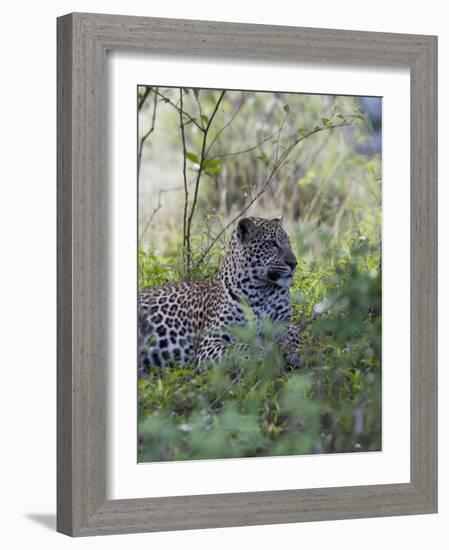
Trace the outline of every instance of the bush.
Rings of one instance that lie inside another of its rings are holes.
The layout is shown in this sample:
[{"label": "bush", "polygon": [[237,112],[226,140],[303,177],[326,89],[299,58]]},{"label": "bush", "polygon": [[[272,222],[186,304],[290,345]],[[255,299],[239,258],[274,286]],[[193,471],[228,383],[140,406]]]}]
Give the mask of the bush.
[{"label": "bush", "polygon": [[[267,325],[263,340],[252,325],[235,333],[238,340],[250,347],[250,358],[245,359],[241,354],[232,354],[218,366],[189,366],[155,369],[139,381],[139,462],[156,461],[363,451],[379,450],[381,446],[381,339],[379,249],[362,238],[337,248],[329,247],[319,260],[314,260],[307,266],[305,260],[297,271],[292,287],[295,320],[300,321],[312,315],[318,317],[303,332],[302,352],[304,368],[295,370],[286,365],[274,343],[277,326]],[[162,280],[166,272],[154,254],[140,254],[142,278],[149,283]]]}]

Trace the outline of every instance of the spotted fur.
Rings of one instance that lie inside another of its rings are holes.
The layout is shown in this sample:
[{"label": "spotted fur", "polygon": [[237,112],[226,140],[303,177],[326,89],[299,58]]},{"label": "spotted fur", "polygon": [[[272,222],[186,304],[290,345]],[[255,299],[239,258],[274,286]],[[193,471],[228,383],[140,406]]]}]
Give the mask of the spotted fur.
[{"label": "spotted fur", "polygon": [[[297,262],[288,237],[279,219],[271,220],[251,217],[240,220],[231,238],[224,264],[211,281],[193,281],[168,284],[140,291],[139,300],[139,342],[140,360],[139,369],[142,374],[153,366],[159,367],[167,365],[182,364],[190,361],[219,360],[234,341],[227,328],[232,325],[243,326],[246,322],[245,305],[250,308],[257,322],[267,318],[273,321],[289,321],[291,317],[290,285]],[[288,362],[297,366],[300,362],[298,351],[299,332],[291,324],[279,340]]]}]

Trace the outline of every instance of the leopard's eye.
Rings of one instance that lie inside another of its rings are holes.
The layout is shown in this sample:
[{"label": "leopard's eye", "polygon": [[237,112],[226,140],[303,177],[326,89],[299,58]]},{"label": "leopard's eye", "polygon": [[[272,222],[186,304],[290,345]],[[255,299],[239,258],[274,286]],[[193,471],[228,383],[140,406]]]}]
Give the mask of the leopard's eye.
[{"label": "leopard's eye", "polygon": [[274,239],[267,239],[265,243],[271,247],[280,248],[279,243]]}]

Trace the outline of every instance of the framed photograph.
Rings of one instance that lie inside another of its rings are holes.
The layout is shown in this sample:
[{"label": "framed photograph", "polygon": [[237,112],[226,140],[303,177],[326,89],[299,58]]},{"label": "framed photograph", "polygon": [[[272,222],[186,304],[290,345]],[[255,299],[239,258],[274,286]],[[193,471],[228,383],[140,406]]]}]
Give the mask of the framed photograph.
[{"label": "framed photograph", "polygon": [[89,14],[69,14],[58,21],[58,532],[77,536],[430,513],[437,512],[437,37]]}]

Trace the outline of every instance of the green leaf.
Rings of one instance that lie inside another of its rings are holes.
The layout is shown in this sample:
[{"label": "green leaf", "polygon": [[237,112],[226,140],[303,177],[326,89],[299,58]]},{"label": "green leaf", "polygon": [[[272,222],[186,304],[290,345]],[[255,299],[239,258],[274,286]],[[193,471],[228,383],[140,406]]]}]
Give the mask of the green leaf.
[{"label": "green leaf", "polygon": [[200,90],[198,88],[194,88],[193,91],[194,94],[197,100],[199,99],[199,94]]},{"label": "green leaf", "polygon": [[286,104],[283,106],[283,110],[287,113],[291,112],[290,111],[290,108],[288,104]]},{"label": "green leaf", "polygon": [[206,173],[210,175],[214,174],[218,174],[221,173],[221,169],[218,167],[213,167],[205,169]]},{"label": "green leaf", "polygon": [[210,159],[212,160],[208,160],[204,161],[203,166],[205,169],[212,168],[216,168],[221,166],[222,161],[219,159]]},{"label": "green leaf", "polygon": [[304,175],[303,177],[299,178],[297,182],[299,186],[305,188],[307,187],[313,182],[317,175],[316,171],[312,166]]},{"label": "green leaf", "polygon": [[199,160],[197,156],[197,155],[193,154],[195,153],[188,152],[185,153],[186,158],[188,158],[191,162],[199,164]]},{"label": "green leaf", "polygon": [[209,119],[206,115],[202,114],[201,116],[201,120],[207,124],[209,123]]},{"label": "green leaf", "polygon": [[323,117],[321,120],[321,121],[324,126],[328,126],[330,124],[330,120],[327,118]]},{"label": "green leaf", "polygon": [[210,160],[205,160],[203,164],[203,168],[206,172],[206,173],[210,175],[217,174],[221,173],[221,160],[219,159],[212,159]]}]

